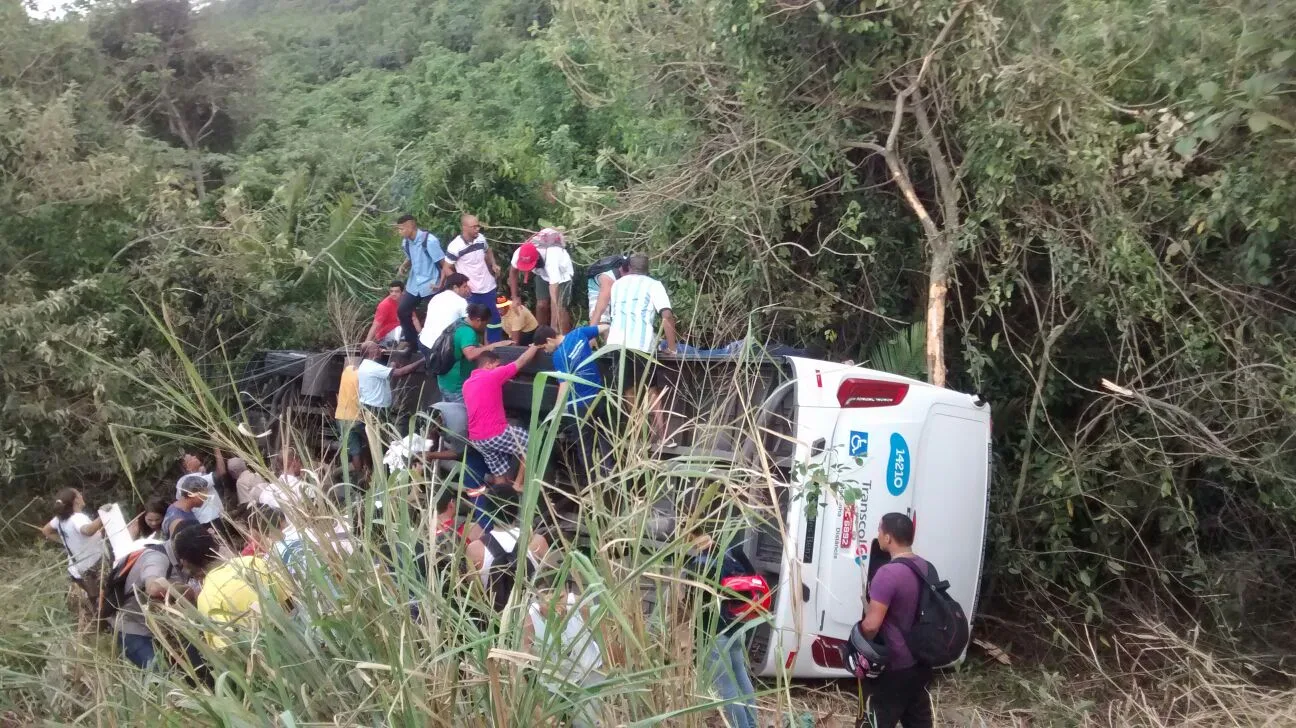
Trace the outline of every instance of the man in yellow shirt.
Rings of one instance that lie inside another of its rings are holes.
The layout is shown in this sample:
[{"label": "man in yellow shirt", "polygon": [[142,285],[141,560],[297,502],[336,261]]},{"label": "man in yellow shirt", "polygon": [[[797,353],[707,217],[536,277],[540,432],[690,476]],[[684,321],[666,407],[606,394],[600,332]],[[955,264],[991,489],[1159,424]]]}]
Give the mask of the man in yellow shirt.
[{"label": "man in yellow shirt", "polygon": [[340,379],[335,414],[339,446],[342,450],[343,477],[345,481],[350,482],[352,472],[358,472],[361,468],[365,442],[363,422],[360,409],[357,358],[347,357]]},{"label": "man in yellow shirt", "polygon": [[[174,539],[175,554],[183,567],[203,584],[195,605],[199,612],[217,625],[233,627],[243,631],[255,631],[262,613],[261,598],[266,595],[280,601],[286,593],[270,565],[264,558],[257,556],[236,557],[223,562],[218,552],[218,544],[209,529],[192,527],[181,530]],[[227,647],[226,630],[208,632],[206,638],[209,644],[219,649]]]},{"label": "man in yellow shirt", "polygon": [[498,297],[497,307],[501,314],[501,324],[506,338],[510,339],[514,345],[529,346],[534,341],[534,334],[538,326],[538,321],[529,309],[519,303],[515,304],[506,297]]}]

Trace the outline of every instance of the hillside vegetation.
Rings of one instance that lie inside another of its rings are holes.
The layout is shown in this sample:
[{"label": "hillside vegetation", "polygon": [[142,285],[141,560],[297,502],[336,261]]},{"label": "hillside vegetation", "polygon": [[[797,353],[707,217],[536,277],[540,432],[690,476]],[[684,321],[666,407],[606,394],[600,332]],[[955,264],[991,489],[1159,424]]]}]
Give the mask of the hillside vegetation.
[{"label": "hillside vegetation", "polygon": [[400,259],[391,221],[408,210],[445,240],[465,210],[479,215],[491,239],[515,244],[543,225],[566,226],[578,265],[615,251],[649,251],[691,343],[724,343],[754,330],[838,360],[911,361],[931,381],[982,394],[994,407],[994,483],[985,606],[1025,642],[1069,648],[1064,637],[1087,625],[1110,635],[1136,618],[1206,625],[1211,648],[1263,649],[1255,669],[1279,669],[1294,650],[1290,585],[1296,575],[1296,360],[1296,6],[1275,0],[867,0],[431,0],[226,0],[195,7],[184,0],[92,1],[60,20],[31,18],[17,0],[0,0],[0,475],[10,507],[3,539],[26,540],[45,509],[29,502],[70,484],[94,493],[160,479],[192,432],[177,405],[151,397],[124,372],[168,373],[179,366],[161,329],[173,330],[189,358],[217,373],[264,347],[334,347],[353,337]]}]

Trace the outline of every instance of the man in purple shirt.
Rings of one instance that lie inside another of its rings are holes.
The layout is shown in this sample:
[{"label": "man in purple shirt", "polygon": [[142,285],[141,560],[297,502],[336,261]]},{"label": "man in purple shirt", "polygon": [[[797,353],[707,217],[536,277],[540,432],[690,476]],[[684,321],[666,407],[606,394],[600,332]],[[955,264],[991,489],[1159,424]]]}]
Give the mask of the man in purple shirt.
[{"label": "man in purple shirt", "polygon": [[890,556],[891,562],[879,568],[868,585],[868,604],[862,625],[863,634],[871,640],[878,640],[888,648],[891,658],[885,671],[872,682],[868,710],[874,728],[892,728],[898,724],[906,728],[929,728],[933,725],[928,689],[932,674],[930,667],[917,664],[906,645],[905,636],[914,625],[920,598],[920,586],[917,575],[896,559],[910,559],[925,572],[929,569],[927,562],[913,553],[914,524],[909,517],[900,513],[888,513],[881,518],[878,531],[878,545]]}]

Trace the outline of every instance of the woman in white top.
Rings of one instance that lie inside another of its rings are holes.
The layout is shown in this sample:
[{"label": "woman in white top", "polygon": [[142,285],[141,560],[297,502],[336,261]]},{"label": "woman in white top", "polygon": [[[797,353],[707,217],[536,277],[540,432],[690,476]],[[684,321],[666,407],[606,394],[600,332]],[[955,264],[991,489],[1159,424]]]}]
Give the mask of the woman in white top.
[{"label": "woman in white top", "polygon": [[85,501],[81,493],[73,488],[65,488],[56,495],[54,517],[41,530],[46,539],[60,542],[64,547],[68,557],[68,572],[73,580],[79,582],[84,572],[99,561],[103,554],[102,521],[97,517],[92,520],[84,513]]}]

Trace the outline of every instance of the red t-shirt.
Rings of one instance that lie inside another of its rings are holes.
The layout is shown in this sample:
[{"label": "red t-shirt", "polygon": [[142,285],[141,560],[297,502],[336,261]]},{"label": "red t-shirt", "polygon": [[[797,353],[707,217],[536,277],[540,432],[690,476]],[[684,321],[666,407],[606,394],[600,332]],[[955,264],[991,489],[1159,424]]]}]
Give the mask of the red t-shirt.
[{"label": "red t-shirt", "polygon": [[436,535],[441,535],[446,533],[453,532],[459,537],[463,537],[465,524],[457,524],[452,516],[451,517],[446,519],[442,519],[439,523],[436,531]]},{"label": "red t-shirt", "polygon": [[389,296],[383,298],[377,306],[375,313],[374,320],[377,325],[376,332],[376,336],[381,338],[400,324],[397,316],[398,302]]}]

